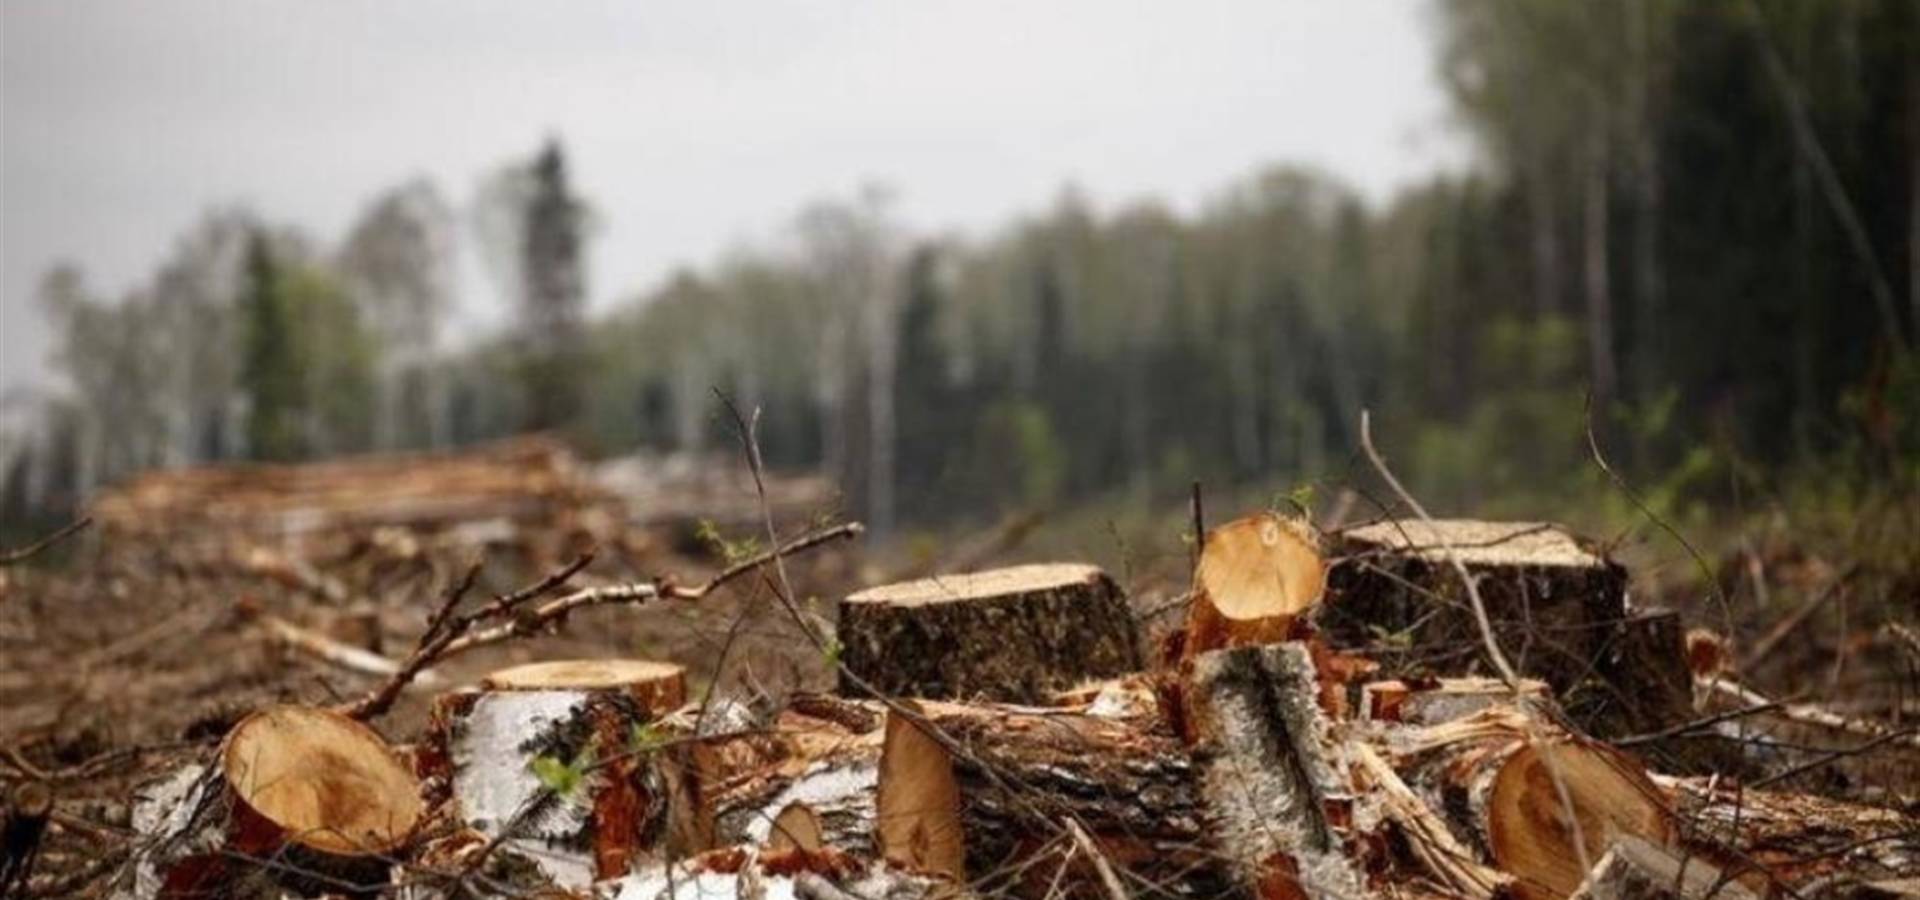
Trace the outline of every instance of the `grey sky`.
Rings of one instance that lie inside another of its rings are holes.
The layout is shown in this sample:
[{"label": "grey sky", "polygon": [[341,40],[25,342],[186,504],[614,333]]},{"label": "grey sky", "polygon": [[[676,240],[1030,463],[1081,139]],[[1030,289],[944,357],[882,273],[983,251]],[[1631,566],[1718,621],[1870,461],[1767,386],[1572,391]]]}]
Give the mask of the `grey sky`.
[{"label": "grey sky", "polygon": [[[578,181],[603,223],[590,272],[595,306],[634,294],[678,264],[705,262],[731,243],[776,230],[805,202],[877,179],[897,189],[900,214],[915,227],[980,232],[1045,204],[1070,180],[1104,204],[1152,194],[1186,209],[1264,162],[1316,163],[1378,198],[1464,155],[1444,127],[1422,6],[1410,0],[1286,2],[783,2],[376,2],[8,0],[0,13],[0,204],[0,389],[32,379],[42,370],[46,332],[31,298],[41,272],[57,258],[81,262],[96,288],[117,293],[141,281],[205,207],[241,202],[331,243],[374,192],[423,173],[463,205],[483,173],[558,133],[574,156]],[[499,320],[498,302],[470,259],[461,269],[467,327]]]}]

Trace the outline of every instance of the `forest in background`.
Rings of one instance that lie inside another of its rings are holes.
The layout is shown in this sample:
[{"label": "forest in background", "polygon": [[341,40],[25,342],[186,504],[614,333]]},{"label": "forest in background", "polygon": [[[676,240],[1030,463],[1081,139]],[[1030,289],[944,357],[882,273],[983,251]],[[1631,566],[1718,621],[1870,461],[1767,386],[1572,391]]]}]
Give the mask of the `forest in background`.
[{"label": "forest in background", "polygon": [[[1440,177],[1374,207],[1327,174],[1281,164],[1227,186],[1190,215],[1149,199],[1102,210],[1069,187],[1038,211],[987,235],[920,235],[898,223],[880,186],[802,209],[778,237],[687,269],[604,315],[587,315],[583,261],[594,245],[590,196],[571,180],[559,140],[503,167],[459,213],[436,185],[415,180],[375,198],[346,236],[324,241],[249,210],[210,211],[145,285],[123,297],[99,296],[76,264],[47,273],[42,300],[58,331],[62,391],[41,401],[30,428],[0,446],[0,522],[64,516],[94,488],[146,467],[455,446],[531,430],[562,430],[593,455],[728,448],[716,392],[765,411],[759,438],[772,465],[829,472],[845,487],[847,511],[882,533],[1117,497],[1143,505],[1181,494],[1191,481],[1276,489],[1355,477],[1357,410],[1370,408],[1397,465],[1432,507],[1535,514],[1596,492],[1585,422],[1660,510],[1680,516],[1803,481],[1840,498],[1913,489],[1920,472],[1920,136],[1920,9],[1905,0],[1577,4],[1444,0],[1429,8],[1446,92],[1480,152],[1473,172]],[[448,335],[454,242],[472,240],[519,312],[514,326],[480,341]]]}]

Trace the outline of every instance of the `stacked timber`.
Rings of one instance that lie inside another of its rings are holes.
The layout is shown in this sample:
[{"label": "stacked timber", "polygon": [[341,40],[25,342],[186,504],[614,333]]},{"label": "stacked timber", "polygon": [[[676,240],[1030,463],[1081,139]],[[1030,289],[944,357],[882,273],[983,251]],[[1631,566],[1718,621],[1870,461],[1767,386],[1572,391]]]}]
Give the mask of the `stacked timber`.
[{"label": "stacked timber", "polygon": [[91,513],[105,528],[128,533],[235,532],[255,536],[297,537],[321,532],[366,531],[385,526],[436,528],[463,523],[549,521],[564,511],[606,501],[606,496],[581,474],[572,454],[558,440],[528,436],[448,453],[365,456],[302,464],[235,464],[149,471],[98,495],[91,504]]}]

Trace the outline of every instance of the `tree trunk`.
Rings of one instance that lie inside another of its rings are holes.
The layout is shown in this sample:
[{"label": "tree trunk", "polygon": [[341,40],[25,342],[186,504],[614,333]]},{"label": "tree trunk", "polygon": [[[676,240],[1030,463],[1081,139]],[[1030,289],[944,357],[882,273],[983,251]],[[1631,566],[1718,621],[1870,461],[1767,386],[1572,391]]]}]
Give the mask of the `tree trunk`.
[{"label": "tree trunk", "polygon": [[[1045,564],[931,578],[867,589],[841,602],[838,636],[846,669],[884,695],[932,698],[965,698],[1044,704],[1053,694],[1089,680],[1115,676],[1141,668],[1132,618],[1120,589],[1096,567],[1074,564]],[[852,694],[860,689],[854,679],[843,673],[841,691]]]},{"label": "tree trunk", "polygon": [[1617,395],[1617,368],[1615,363],[1609,249],[1609,137],[1604,112],[1600,112],[1589,129],[1585,178],[1583,184],[1583,210],[1584,284],[1593,407],[1604,413]]},{"label": "tree trunk", "polygon": [[1362,895],[1362,876],[1350,861],[1346,830],[1352,820],[1353,794],[1345,758],[1332,743],[1331,722],[1319,704],[1320,690],[1312,656],[1303,642],[1215,650],[1193,659],[1186,691],[1186,725],[1195,758],[1200,764],[1200,792],[1212,823],[1214,843],[1230,861],[1242,886],[1260,899]]},{"label": "tree trunk", "polygon": [[490,839],[502,840],[501,851],[530,858],[556,885],[578,888],[599,879],[625,874],[634,861],[669,842],[672,796],[650,767],[654,760],[637,746],[648,739],[642,727],[685,702],[684,671],[678,665],[630,660],[585,660],[539,663],[498,671],[483,679],[481,689],[441,695],[416,767],[451,798],[459,821]]},{"label": "tree trunk", "polygon": [[1544,319],[1560,312],[1559,294],[1561,287],[1561,258],[1553,195],[1553,181],[1544,160],[1536,158],[1529,167],[1525,190],[1529,211],[1529,226],[1535,312],[1536,318]]}]

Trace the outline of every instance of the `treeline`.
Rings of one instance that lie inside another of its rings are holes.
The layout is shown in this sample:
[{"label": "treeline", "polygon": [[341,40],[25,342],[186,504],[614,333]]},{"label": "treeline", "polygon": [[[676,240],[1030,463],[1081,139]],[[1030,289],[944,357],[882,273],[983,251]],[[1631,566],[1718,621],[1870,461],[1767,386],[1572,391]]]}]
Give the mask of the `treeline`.
[{"label": "treeline", "polygon": [[874,523],[939,522],[1126,491],[1131,499],[1164,496],[1189,482],[1293,484],[1349,470],[1360,407],[1371,407],[1399,462],[1443,505],[1552,489],[1584,469],[1587,413],[1619,461],[1671,495],[1726,492],[1726,474],[1820,464],[1909,480],[1920,474],[1920,372],[1910,348],[1920,332],[1920,9],[1907,0],[1578,4],[1445,0],[1432,9],[1444,84],[1482,152],[1475,172],[1438,178],[1375,208],[1325,174],[1282,166],[1229,186],[1189,216],[1150,201],[1101,210],[1069,188],[1047,208],[988,236],[916,235],[893,219],[883,190],[805,209],[774,242],[737,249],[589,322],[581,311],[588,220],[557,145],[503,172],[478,204],[483,255],[520,306],[517,328],[454,353],[438,348],[454,219],[430,187],[414,184],[379,200],[347,238],[329,251],[239,214],[210,217],[147,289],[113,304],[91,296],[71,270],[48,278],[71,392],[48,408],[42,440],[14,456],[11,509],[78,495],[86,485],[146,465],[458,444],[533,428],[565,428],[595,453],[716,448],[731,435],[715,391],[765,411],[759,432],[770,462],[839,475],[852,511]]}]

